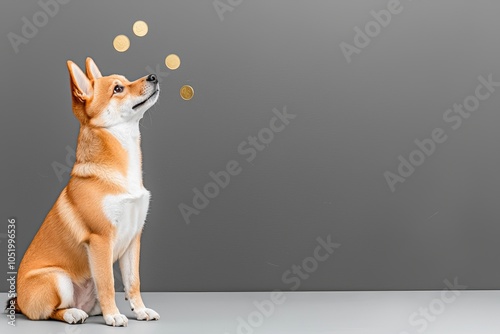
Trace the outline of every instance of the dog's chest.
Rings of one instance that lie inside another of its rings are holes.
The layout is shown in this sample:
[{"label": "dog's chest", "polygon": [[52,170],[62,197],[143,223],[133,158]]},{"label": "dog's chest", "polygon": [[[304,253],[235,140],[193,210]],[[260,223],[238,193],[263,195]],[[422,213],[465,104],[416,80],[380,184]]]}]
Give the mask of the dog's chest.
[{"label": "dog's chest", "polygon": [[113,259],[115,260],[122,256],[132,241],[141,231],[143,227],[149,206],[150,193],[145,189],[139,193],[131,194],[109,195],[104,200],[104,204],[105,212],[115,229],[115,236],[113,246]]},{"label": "dog's chest", "polygon": [[122,256],[132,241],[143,228],[149,205],[150,193],[143,187],[140,149],[138,139],[128,135],[131,129],[118,129],[116,134],[112,132],[122,145],[128,154],[128,159],[127,174],[123,181],[126,192],[119,194],[106,196],[103,201],[103,207],[106,215],[116,230],[113,248],[113,258],[115,260]]}]

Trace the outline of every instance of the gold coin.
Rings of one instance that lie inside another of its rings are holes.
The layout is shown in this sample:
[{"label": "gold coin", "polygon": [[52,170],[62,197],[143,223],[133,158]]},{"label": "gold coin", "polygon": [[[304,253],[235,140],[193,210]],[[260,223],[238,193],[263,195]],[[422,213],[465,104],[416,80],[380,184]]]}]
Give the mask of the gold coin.
[{"label": "gold coin", "polygon": [[141,37],[145,36],[148,32],[148,26],[146,22],[139,20],[140,21],[136,21],[133,25],[133,31],[137,36]]},{"label": "gold coin", "polygon": [[127,51],[130,46],[130,41],[128,37],[124,35],[120,35],[116,36],[113,42],[113,45],[115,49],[119,52],[123,52]]},{"label": "gold coin", "polygon": [[176,70],[180,65],[180,58],[175,54],[169,54],[165,59],[165,63],[168,69],[169,68],[171,70]]},{"label": "gold coin", "polygon": [[194,90],[191,86],[187,85],[185,85],[181,87],[180,91],[180,95],[182,99],[186,100],[190,100],[193,98],[194,94]]}]

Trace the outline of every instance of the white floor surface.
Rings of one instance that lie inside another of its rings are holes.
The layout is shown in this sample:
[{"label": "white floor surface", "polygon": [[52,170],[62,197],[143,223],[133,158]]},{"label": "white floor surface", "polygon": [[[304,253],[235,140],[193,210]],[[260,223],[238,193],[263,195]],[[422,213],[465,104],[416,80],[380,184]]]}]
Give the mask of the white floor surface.
[{"label": "white floor surface", "polygon": [[[412,334],[417,333],[440,334],[479,334],[500,333],[500,291],[463,291],[455,293],[448,291],[444,294],[440,291],[405,291],[401,292],[287,292],[274,302],[269,292],[189,293],[143,293],[143,298],[147,306],[156,310],[162,316],[159,321],[150,322],[136,321],[122,293],[117,293],[117,303],[120,311],[129,318],[128,328],[113,328],[105,325],[102,316],[90,317],[84,324],[72,325],[55,321],[31,321],[20,315],[16,315],[15,327],[9,325],[7,315],[3,314],[0,323],[0,333],[63,334],[137,333],[208,334],[368,334]],[[2,292],[0,301],[5,302],[7,295]]]}]

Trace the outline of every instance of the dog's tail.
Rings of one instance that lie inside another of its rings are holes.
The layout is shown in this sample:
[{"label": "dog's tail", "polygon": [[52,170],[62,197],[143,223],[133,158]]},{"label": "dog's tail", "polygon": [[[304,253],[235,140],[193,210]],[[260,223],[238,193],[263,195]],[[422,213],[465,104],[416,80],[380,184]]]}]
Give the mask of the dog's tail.
[{"label": "dog's tail", "polygon": [[17,297],[13,297],[8,300],[5,308],[5,312],[8,313],[12,310],[14,310],[14,312],[19,314],[22,313],[21,310],[18,305],[17,301]]}]

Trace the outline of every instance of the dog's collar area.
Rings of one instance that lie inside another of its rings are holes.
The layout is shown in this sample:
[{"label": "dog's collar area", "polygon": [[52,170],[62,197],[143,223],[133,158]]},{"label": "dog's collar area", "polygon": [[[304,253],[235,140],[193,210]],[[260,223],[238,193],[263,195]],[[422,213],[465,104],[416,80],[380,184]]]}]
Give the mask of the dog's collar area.
[{"label": "dog's collar area", "polygon": [[143,105],[155,95],[160,91],[157,88],[150,96],[143,101],[139,103],[132,107],[132,109],[136,110],[139,107]]}]

